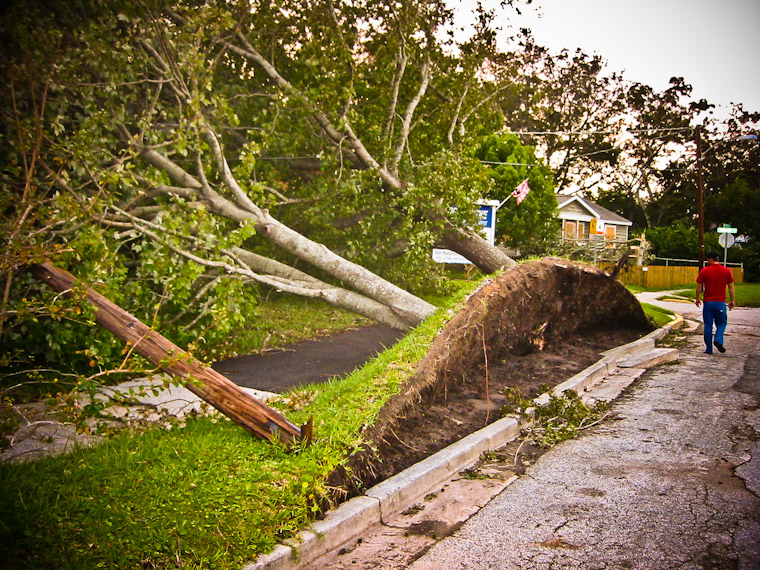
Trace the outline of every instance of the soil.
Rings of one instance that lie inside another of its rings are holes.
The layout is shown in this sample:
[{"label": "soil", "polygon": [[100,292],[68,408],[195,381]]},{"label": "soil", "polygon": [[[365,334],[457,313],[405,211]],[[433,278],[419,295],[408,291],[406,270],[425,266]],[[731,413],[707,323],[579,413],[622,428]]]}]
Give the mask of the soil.
[{"label": "soil", "polygon": [[603,351],[635,340],[653,328],[633,295],[621,284],[596,268],[563,260],[546,259],[518,266],[482,286],[453,317],[435,340],[431,349],[414,374],[382,409],[376,422],[365,430],[366,447],[330,476],[330,485],[336,489],[336,500],[353,496],[501,417],[500,408],[505,404],[505,388],[517,388],[523,397],[536,397],[548,386],[555,386],[599,360]]},{"label": "soil", "polygon": [[574,375],[599,360],[601,352],[636,339],[641,333],[624,329],[610,329],[603,331],[582,331],[574,338],[563,339],[544,347],[542,351],[513,356],[489,365],[487,381],[484,369],[475,374],[466,376],[463,381],[428,389],[420,397],[419,404],[406,409],[383,439],[376,443],[378,448],[377,461],[372,467],[375,475],[369,474],[362,479],[362,486],[369,487],[393,475],[496,420],[502,417],[501,409],[507,402],[505,388],[517,388],[523,397],[533,398]]}]

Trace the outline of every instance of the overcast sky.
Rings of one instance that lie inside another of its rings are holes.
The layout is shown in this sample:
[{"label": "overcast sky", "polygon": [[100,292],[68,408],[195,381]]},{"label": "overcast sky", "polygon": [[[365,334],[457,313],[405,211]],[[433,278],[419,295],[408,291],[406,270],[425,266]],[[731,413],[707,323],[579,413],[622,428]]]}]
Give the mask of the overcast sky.
[{"label": "overcast sky", "polygon": [[[608,63],[608,72],[622,71],[624,78],[647,84],[658,90],[666,89],[672,76],[681,76],[693,87],[692,98],[703,99],[720,106],[719,116],[725,117],[732,102],[743,103],[746,110],[760,112],[760,0],[535,0],[530,6],[521,6],[522,17],[508,9],[510,26],[531,28],[537,43],[557,52],[563,48],[573,50],[579,47],[587,53],[601,55]],[[462,12],[475,4],[475,0],[450,0]],[[498,6],[498,0],[483,0],[486,6]],[[464,15],[461,22],[469,21]]]}]

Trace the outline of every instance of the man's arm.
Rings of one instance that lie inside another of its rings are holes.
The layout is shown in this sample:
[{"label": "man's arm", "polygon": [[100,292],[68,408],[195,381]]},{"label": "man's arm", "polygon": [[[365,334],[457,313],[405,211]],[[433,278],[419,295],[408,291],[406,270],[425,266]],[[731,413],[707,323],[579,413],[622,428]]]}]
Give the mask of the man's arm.
[{"label": "man's arm", "polygon": [[735,305],[735,289],[733,281],[732,283],[728,283],[729,297],[730,301],[728,305],[728,309],[733,309]]},{"label": "man's arm", "polygon": [[700,299],[703,289],[703,284],[700,282],[698,282],[696,287],[695,304],[698,308],[699,307],[701,302]]}]

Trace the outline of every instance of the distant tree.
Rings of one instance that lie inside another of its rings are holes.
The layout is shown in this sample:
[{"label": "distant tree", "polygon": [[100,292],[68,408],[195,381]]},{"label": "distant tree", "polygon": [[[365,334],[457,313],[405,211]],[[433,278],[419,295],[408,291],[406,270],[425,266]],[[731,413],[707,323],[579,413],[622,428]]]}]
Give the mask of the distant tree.
[{"label": "distant tree", "polygon": [[555,172],[555,190],[559,193],[569,190],[580,192],[599,185],[617,164],[620,150],[614,133],[621,131],[625,109],[625,86],[619,74],[606,74],[605,61],[599,55],[590,56],[579,50],[573,53],[566,50],[554,55],[547,49],[536,44],[528,33],[522,36],[522,49],[500,60],[503,74],[497,76],[504,86],[497,99],[507,130],[527,132],[520,139],[536,148]]},{"label": "distant tree", "polygon": [[[755,281],[760,280],[760,199],[760,131],[760,112],[747,112],[740,106],[736,106],[726,125],[725,134],[720,138],[712,137],[706,140],[704,167],[706,229],[711,232],[724,223],[730,223],[746,241],[740,247],[732,247],[729,252],[745,263],[745,278]],[[751,134],[756,138],[740,139]]]},{"label": "distant tree", "polygon": [[537,253],[550,241],[556,241],[559,231],[559,223],[556,217],[558,211],[551,170],[536,157],[533,147],[522,145],[516,135],[491,135],[483,139],[474,149],[474,156],[488,166],[493,185],[487,197],[501,202],[508,198],[523,180],[527,180],[531,192],[519,205],[514,198],[508,199],[497,213],[497,241],[525,253]]},{"label": "distant tree", "polygon": [[[691,260],[697,260],[698,231],[696,225],[677,221],[670,226],[650,228],[646,232],[646,238],[651,247],[649,252],[652,256],[667,258]],[[705,251],[717,250],[718,246],[717,236],[710,235],[705,238]]]}]

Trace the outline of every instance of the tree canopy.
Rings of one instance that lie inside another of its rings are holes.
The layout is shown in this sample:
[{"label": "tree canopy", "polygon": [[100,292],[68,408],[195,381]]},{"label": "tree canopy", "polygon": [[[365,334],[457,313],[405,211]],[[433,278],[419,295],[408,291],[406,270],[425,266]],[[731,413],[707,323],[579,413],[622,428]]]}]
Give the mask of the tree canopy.
[{"label": "tree canopy", "polygon": [[[478,7],[473,34],[455,42],[453,13],[442,0],[274,1],[153,0],[142,3],[62,0],[30,4],[17,0],[5,4],[0,34],[4,45],[1,137],[2,287],[0,335],[6,362],[64,362],[73,369],[92,364],[125,367],[123,347],[102,333],[91,334],[88,317],[75,301],[64,301],[34,282],[24,270],[31,262],[51,258],[180,344],[212,359],[231,330],[245,325],[262,287],[319,298],[403,330],[415,325],[435,309],[418,295],[445,280],[429,252],[434,245],[454,249],[488,273],[515,262],[501,250],[490,246],[475,230],[475,202],[482,198],[503,199],[527,178],[532,192],[520,206],[508,200],[499,213],[499,234],[509,247],[538,254],[540,241],[553,235],[554,193],[591,190],[644,228],[692,219],[693,186],[679,162],[693,137],[692,124],[710,105],[688,102],[690,87],[677,76],[663,93],[606,73],[603,59],[578,52],[551,54],[525,33],[508,52],[496,47],[497,16]],[[731,209],[738,199],[750,203],[757,195],[756,158],[733,146],[730,156],[716,150],[704,153],[710,181],[708,216],[736,217],[756,243],[756,223]],[[758,118],[744,113],[731,126],[738,135]]]},{"label": "tree canopy", "polygon": [[[243,321],[257,295],[246,292],[253,284],[323,299],[398,328],[414,326],[431,313],[434,307],[379,275],[379,271],[411,287],[436,280],[407,277],[436,271],[428,252],[432,244],[445,241],[490,271],[514,262],[473,232],[470,205],[487,190],[488,179],[480,164],[461,155],[449,142],[450,96],[429,96],[428,87],[440,77],[460,73],[438,39],[439,27],[452,25],[450,15],[441,2],[364,3],[250,2],[94,3],[91,12],[61,0],[51,9],[12,2],[2,27],[8,55],[3,64],[9,87],[3,94],[3,233],[7,248],[2,269],[5,288],[0,335],[22,358],[63,359],[69,336],[92,338],[80,361],[119,364],[120,346],[83,331],[76,304],[55,309],[60,300],[41,290],[23,271],[29,263],[50,257],[181,343],[208,349]],[[437,169],[444,160],[449,170],[444,185]]]}]

